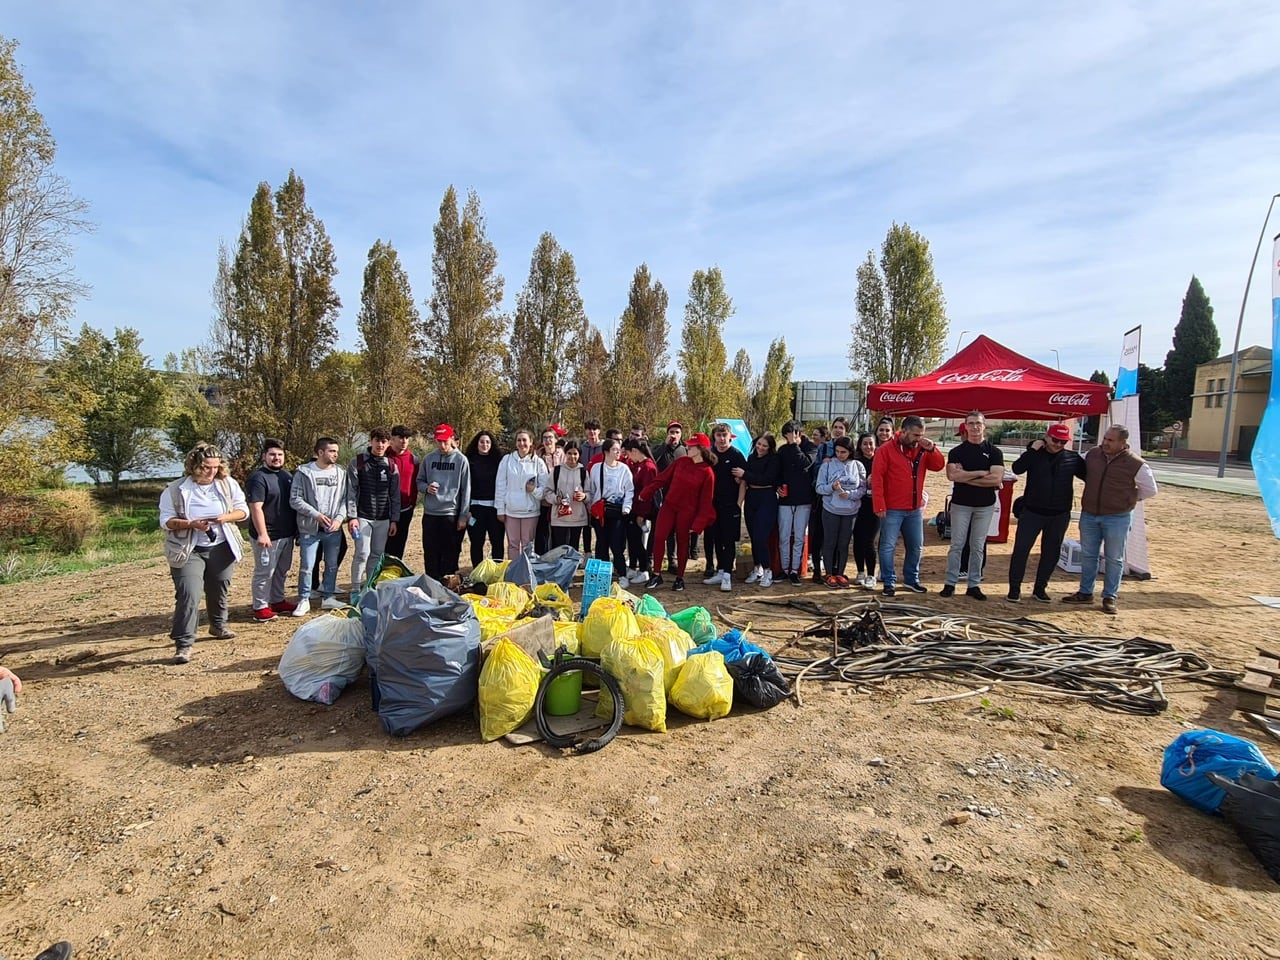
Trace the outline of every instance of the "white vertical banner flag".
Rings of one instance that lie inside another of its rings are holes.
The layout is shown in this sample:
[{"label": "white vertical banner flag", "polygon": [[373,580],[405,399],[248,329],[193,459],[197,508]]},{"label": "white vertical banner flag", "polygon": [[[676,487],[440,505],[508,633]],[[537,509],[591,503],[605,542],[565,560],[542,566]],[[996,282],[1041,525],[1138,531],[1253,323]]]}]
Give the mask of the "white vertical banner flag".
[{"label": "white vertical banner flag", "polygon": [[[1252,450],[1251,461],[1264,503],[1268,512],[1274,534],[1280,538],[1280,376],[1272,376],[1268,400]],[[1271,265],[1272,285],[1272,317],[1273,357],[1280,356],[1280,234],[1274,239]]]},{"label": "white vertical banner flag", "polygon": [[[1137,374],[1140,358],[1141,326],[1125,332],[1115,398],[1111,403],[1109,414],[1101,428],[1104,432],[1111,425],[1122,425],[1128,430],[1130,446],[1140,455],[1141,451],[1141,431]],[[1147,537],[1146,539],[1144,505],[1140,500],[1133,511],[1132,523],[1125,550],[1125,576],[1143,580],[1151,578]]]}]

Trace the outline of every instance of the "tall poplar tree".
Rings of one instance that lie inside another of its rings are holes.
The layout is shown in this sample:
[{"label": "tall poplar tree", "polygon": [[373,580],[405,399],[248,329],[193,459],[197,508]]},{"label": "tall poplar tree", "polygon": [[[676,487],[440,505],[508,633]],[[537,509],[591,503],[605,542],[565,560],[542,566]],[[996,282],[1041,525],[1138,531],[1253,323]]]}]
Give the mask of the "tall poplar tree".
[{"label": "tall poplar tree", "polygon": [[1163,405],[1168,416],[1175,420],[1186,422],[1192,414],[1192,396],[1195,391],[1195,367],[1219,356],[1221,345],[1219,333],[1213,319],[1213,309],[1200,281],[1193,274],[1182,303],[1180,318],[1174,330],[1172,348],[1166,355],[1163,380],[1164,400]]},{"label": "tall poplar tree", "polygon": [[587,321],[578,287],[578,278],[572,256],[561,247],[550,232],[544,232],[532,254],[528,279],[518,296],[507,360],[507,377],[511,390],[509,406],[513,427],[541,428],[561,416],[574,390],[586,346]]},{"label": "tall poplar tree", "polygon": [[679,397],[675,376],[669,371],[670,359],[668,343],[669,329],[667,317],[668,295],[662,283],[652,278],[646,264],[641,264],[634,273],[626,307],[621,316],[612,347],[608,380],[609,400],[606,419],[611,424],[617,425],[640,421],[652,428],[678,413]]},{"label": "tall poplar tree", "polygon": [[68,444],[69,432],[49,427],[69,423],[73,412],[56,391],[39,389],[39,378],[59,335],[64,332],[75,301],[85,290],[72,274],[72,237],[88,228],[85,202],[72,194],[66,181],[53,170],[57,144],[36,105],[34,90],[26,83],[15,58],[16,42],[0,36],[0,492],[17,492],[30,488],[44,469],[58,469],[74,451]]},{"label": "tall poplar tree", "polygon": [[213,360],[221,381],[227,427],[239,435],[239,455],[250,457],[262,436],[277,436],[296,454],[310,449],[322,420],[324,400],[313,381],[313,372],[336,340],[336,316],[341,303],[332,283],[337,271],[334,250],[321,222],[306,203],[304,182],[292,171],[274,196],[268,183],[262,182],[255,193],[232,260],[223,247],[219,254],[218,276],[214,290]]},{"label": "tall poplar tree", "polygon": [[735,307],[726,291],[723,276],[719,266],[705,271],[697,270],[693,275],[685,308],[685,315],[678,361],[683,377],[682,385],[685,405],[691,419],[697,424],[705,424],[725,408],[734,406],[736,393],[727,364],[727,351],[724,340],[724,328]]},{"label": "tall poplar tree", "polygon": [[897,382],[935,369],[944,355],[948,326],[942,287],[935,277],[927,239],[906,225],[892,224],[884,240],[878,265],[871,250],[857,271],[856,313],[849,352],[850,367],[856,376],[865,375],[869,382]]},{"label": "tall poplar tree", "polygon": [[422,381],[422,334],[420,314],[415,304],[408,277],[393,246],[378,239],[369,250],[364,274],[360,309],[357,320],[361,343],[360,358],[361,375],[358,423],[367,430],[379,426],[388,429],[395,424],[416,419],[420,413]]},{"label": "tall poplar tree", "polygon": [[609,399],[608,379],[610,356],[602,334],[593,324],[588,323],[582,348],[579,352],[577,366],[578,372],[570,401],[565,410],[565,424],[574,432],[589,418],[604,418],[607,414]]},{"label": "tall poplar tree", "polygon": [[791,416],[794,393],[793,385],[794,359],[787,351],[785,338],[780,337],[771,342],[763,371],[760,375],[760,385],[753,398],[749,423],[754,435],[770,432],[777,433]]},{"label": "tall poplar tree", "polygon": [[424,333],[427,405],[423,415],[425,423],[447,422],[465,437],[481,428],[495,428],[499,422],[499,403],[503,387],[500,373],[505,359],[507,319],[499,310],[504,280],[497,272],[497,250],[485,235],[485,223],[478,196],[472,190],[460,214],[455,189],[450,185],[441,201],[439,222],[434,226],[433,287]]}]

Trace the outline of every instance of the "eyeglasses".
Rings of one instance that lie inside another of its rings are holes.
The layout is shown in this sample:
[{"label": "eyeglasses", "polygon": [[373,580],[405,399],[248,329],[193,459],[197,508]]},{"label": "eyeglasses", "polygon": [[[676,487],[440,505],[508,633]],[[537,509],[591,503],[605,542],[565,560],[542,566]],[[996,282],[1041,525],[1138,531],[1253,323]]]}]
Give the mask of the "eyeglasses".
[{"label": "eyeglasses", "polygon": [[1060,445],[1065,444],[1065,441],[1051,436],[1046,436],[1046,442]]}]

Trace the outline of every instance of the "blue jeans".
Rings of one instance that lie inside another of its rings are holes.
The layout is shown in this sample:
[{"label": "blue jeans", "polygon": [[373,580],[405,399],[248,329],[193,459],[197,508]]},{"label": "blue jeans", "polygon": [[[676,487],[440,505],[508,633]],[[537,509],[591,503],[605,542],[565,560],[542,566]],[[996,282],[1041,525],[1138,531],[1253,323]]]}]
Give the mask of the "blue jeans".
[{"label": "blue jeans", "polygon": [[920,584],[920,564],[924,539],[923,524],[923,508],[914,510],[888,510],[881,521],[879,547],[879,559],[881,570],[881,579],[885,586],[894,586],[897,582],[894,563],[894,557],[897,541],[900,533],[905,547],[905,557],[903,567],[903,581],[908,584]]},{"label": "blue jeans", "polygon": [[323,551],[324,570],[321,591],[323,597],[328,598],[335,596],[337,592],[337,573],[339,548],[344,535],[340,528],[331,532],[299,535],[300,568],[299,573],[299,596],[302,601],[309,600],[312,587],[312,572],[316,561],[318,549]]},{"label": "blue jeans", "polygon": [[1103,598],[1113,598],[1117,596],[1123,572],[1126,540],[1132,523],[1132,512],[1110,515],[1096,515],[1082,510],[1079,520],[1081,555],[1080,593],[1092,595],[1095,588],[1100,556],[1100,547],[1105,550],[1105,563],[1103,593]]}]

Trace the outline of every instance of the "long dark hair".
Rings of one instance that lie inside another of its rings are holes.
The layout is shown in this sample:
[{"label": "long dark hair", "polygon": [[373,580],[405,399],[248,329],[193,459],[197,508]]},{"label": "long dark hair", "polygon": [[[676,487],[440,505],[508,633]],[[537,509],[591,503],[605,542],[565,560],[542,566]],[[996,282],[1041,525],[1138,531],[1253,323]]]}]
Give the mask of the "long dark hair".
[{"label": "long dark hair", "polygon": [[[485,428],[476,433],[465,450],[465,455],[468,460],[487,457],[500,459],[504,454],[499,445],[497,437],[490,431]],[[483,454],[479,451],[478,442],[481,437],[489,437],[491,444],[491,448],[489,454]]]},{"label": "long dark hair", "polygon": [[639,450],[645,459],[652,459],[652,454],[650,446],[647,440],[636,438],[630,438],[623,441],[622,446],[624,450]]},{"label": "long dark hair", "polygon": [[864,440],[869,438],[876,444],[875,434],[864,432],[859,434],[856,446],[853,452],[853,456],[861,462],[865,466],[869,473],[872,460],[863,453],[862,446]]},{"label": "long dark hair", "polygon": [[755,448],[757,442],[764,439],[768,448],[768,455],[776,454],[777,450],[776,438],[772,433],[767,432],[756,438],[752,445],[751,457],[760,457]]}]

